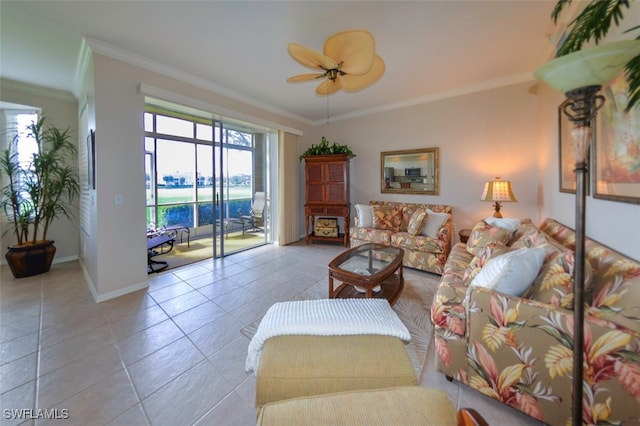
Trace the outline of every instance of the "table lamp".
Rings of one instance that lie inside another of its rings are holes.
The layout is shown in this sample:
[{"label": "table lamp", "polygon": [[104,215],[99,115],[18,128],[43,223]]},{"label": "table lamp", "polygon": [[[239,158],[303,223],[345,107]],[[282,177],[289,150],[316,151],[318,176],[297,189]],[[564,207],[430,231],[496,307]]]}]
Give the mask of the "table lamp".
[{"label": "table lamp", "polygon": [[502,214],[500,212],[502,202],[515,202],[517,201],[512,191],[511,182],[509,181],[501,181],[500,177],[496,177],[494,181],[489,181],[485,183],[484,189],[481,198],[482,201],[489,201],[494,202],[494,207],[495,211],[493,216],[497,218],[502,218]]}]

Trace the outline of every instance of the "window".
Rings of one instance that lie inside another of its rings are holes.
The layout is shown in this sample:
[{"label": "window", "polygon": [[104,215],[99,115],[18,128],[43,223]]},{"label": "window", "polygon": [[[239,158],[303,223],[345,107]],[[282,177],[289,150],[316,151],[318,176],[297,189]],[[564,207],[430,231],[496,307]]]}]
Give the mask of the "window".
[{"label": "window", "polygon": [[[179,225],[191,227],[211,226],[214,222],[214,207],[216,218],[233,218],[249,213],[253,194],[256,190],[264,192],[263,188],[256,189],[256,174],[263,175],[264,166],[255,164],[256,134],[262,135],[258,139],[265,140],[262,132],[240,125],[228,124],[149,105],[144,115],[147,222],[159,226]],[[260,176],[257,182],[265,182],[264,178]]]},{"label": "window", "polygon": [[31,161],[33,154],[38,152],[38,146],[35,140],[31,135],[27,127],[38,120],[38,113],[34,111],[8,110],[4,110],[4,116],[5,124],[4,129],[9,129],[6,133],[6,141],[5,146],[10,147],[17,152],[19,161],[23,168],[28,167]]},{"label": "window", "polygon": [[[23,170],[28,170],[31,166],[33,155],[38,152],[38,145],[28,128],[32,123],[37,122],[38,118],[38,113],[33,110],[11,110],[5,109],[2,114],[3,128],[7,129],[4,133],[5,136],[4,147],[9,147],[13,153],[17,153],[20,166]],[[24,192],[22,195],[24,199],[30,199],[30,194]],[[25,175],[21,174],[21,179],[26,179]]]}]

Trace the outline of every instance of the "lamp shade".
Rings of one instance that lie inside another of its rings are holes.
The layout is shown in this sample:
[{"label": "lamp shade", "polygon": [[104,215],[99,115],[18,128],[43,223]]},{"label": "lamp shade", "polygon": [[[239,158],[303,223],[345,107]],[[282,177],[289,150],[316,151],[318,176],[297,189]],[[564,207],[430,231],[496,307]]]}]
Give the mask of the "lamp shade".
[{"label": "lamp shade", "polygon": [[591,86],[601,86],[607,83],[617,76],[624,67],[631,59],[640,54],[640,40],[628,40],[609,43],[578,51],[555,59],[538,68],[534,73],[535,78],[547,82],[554,90],[564,93],[579,88]]},{"label": "lamp shade", "polygon": [[509,181],[501,181],[500,177],[496,177],[494,181],[490,181],[485,183],[484,189],[481,198],[482,201],[514,202],[517,201],[512,191],[511,182]]}]

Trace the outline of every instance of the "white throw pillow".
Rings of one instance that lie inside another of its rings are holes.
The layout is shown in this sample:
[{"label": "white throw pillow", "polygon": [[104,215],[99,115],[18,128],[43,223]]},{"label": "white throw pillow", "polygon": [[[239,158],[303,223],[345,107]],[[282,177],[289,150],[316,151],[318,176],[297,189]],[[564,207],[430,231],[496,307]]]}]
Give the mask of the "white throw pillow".
[{"label": "white throw pillow", "polygon": [[373,211],[371,205],[356,204],[355,207],[358,219],[359,227],[364,227],[369,228],[373,227]]},{"label": "white throw pillow", "polygon": [[526,248],[512,251],[489,260],[471,282],[471,286],[479,286],[515,296],[520,296],[529,288],[536,278],[539,273],[545,258],[545,252],[544,248]]},{"label": "white throw pillow", "polygon": [[450,215],[449,213],[437,213],[427,208],[427,214],[424,225],[420,234],[426,236],[433,238],[438,238],[438,233],[441,228],[445,222],[449,219]]},{"label": "white throw pillow", "polygon": [[492,216],[485,219],[485,222],[493,226],[513,232],[517,229],[520,223],[520,219],[514,218],[497,218]]}]

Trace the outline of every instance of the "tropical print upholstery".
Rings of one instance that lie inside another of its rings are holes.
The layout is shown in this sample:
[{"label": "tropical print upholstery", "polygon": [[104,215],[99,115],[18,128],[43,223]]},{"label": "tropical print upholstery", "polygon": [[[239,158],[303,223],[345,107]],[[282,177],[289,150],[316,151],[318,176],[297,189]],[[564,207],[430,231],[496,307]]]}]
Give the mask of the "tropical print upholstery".
[{"label": "tropical print upholstery", "polygon": [[467,241],[467,250],[471,253],[475,255],[489,243],[498,244],[506,244],[511,237],[512,232],[489,224],[483,220],[480,220],[473,228]]},{"label": "tropical print upholstery", "polygon": [[[366,243],[376,243],[399,247],[404,249],[403,265],[409,267],[442,275],[451,248],[452,226],[453,228],[451,217],[440,228],[437,238],[421,235],[418,224],[412,224],[412,218],[417,211],[426,212],[427,208],[436,213],[452,213],[452,207],[447,205],[439,205],[377,201],[371,201],[370,204],[374,210],[374,227],[361,227],[358,222],[357,215],[353,218],[349,232],[351,248]],[[422,225],[428,221],[428,212],[422,220]],[[414,221],[419,221],[419,215],[415,215]],[[417,232],[413,236],[409,230]]]},{"label": "tropical print upholstery", "polygon": [[414,211],[410,217],[407,227],[407,231],[410,235],[414,236],[420,233],[423,228],[425,223],[425,219],[427,215],[426,211],[422,209]]},{"label": "tropical print upholstery", "polygon": [[[391,237],[394,233],[392,231],[382,230],[373,228],[369,228],[353,226],[350,229],[351,247],[369,242],[379,244],[387,245],[391,245]],[[361,241],[360,244],[354,244],[353,241]]]},{"label": "tropical print upholstery", "polygon": [[397,232],[401,230],[402,212],[402,208],[398,208],[385,205],[372,205],[373,215],[373,228],[377,229],[386,230],[393,232]]},{"label": "tropical print upholstery", "polygon": [[[472,261],[479,263],[477,257],[468,252],[464,243],[453,246],[431,309],[432,320],[435,326],[436,367],[439,371],[544,423],[563,426],[571,423],[573,331],[572,295],[573,251],[576,239],[572,230],[552,219],[547,219],[537,228],[525,220],[513,235],[506,246],[540,247],[547,238],[547,257],[536,280],[524,297],[515,297],[471,285],[464,278]],[[585,280],[594,295],[586,302],[584,346],[584,397],[583,424],[596,425],[640,424],[640,263],[587,238],[586,251],[588,262]]]}]

